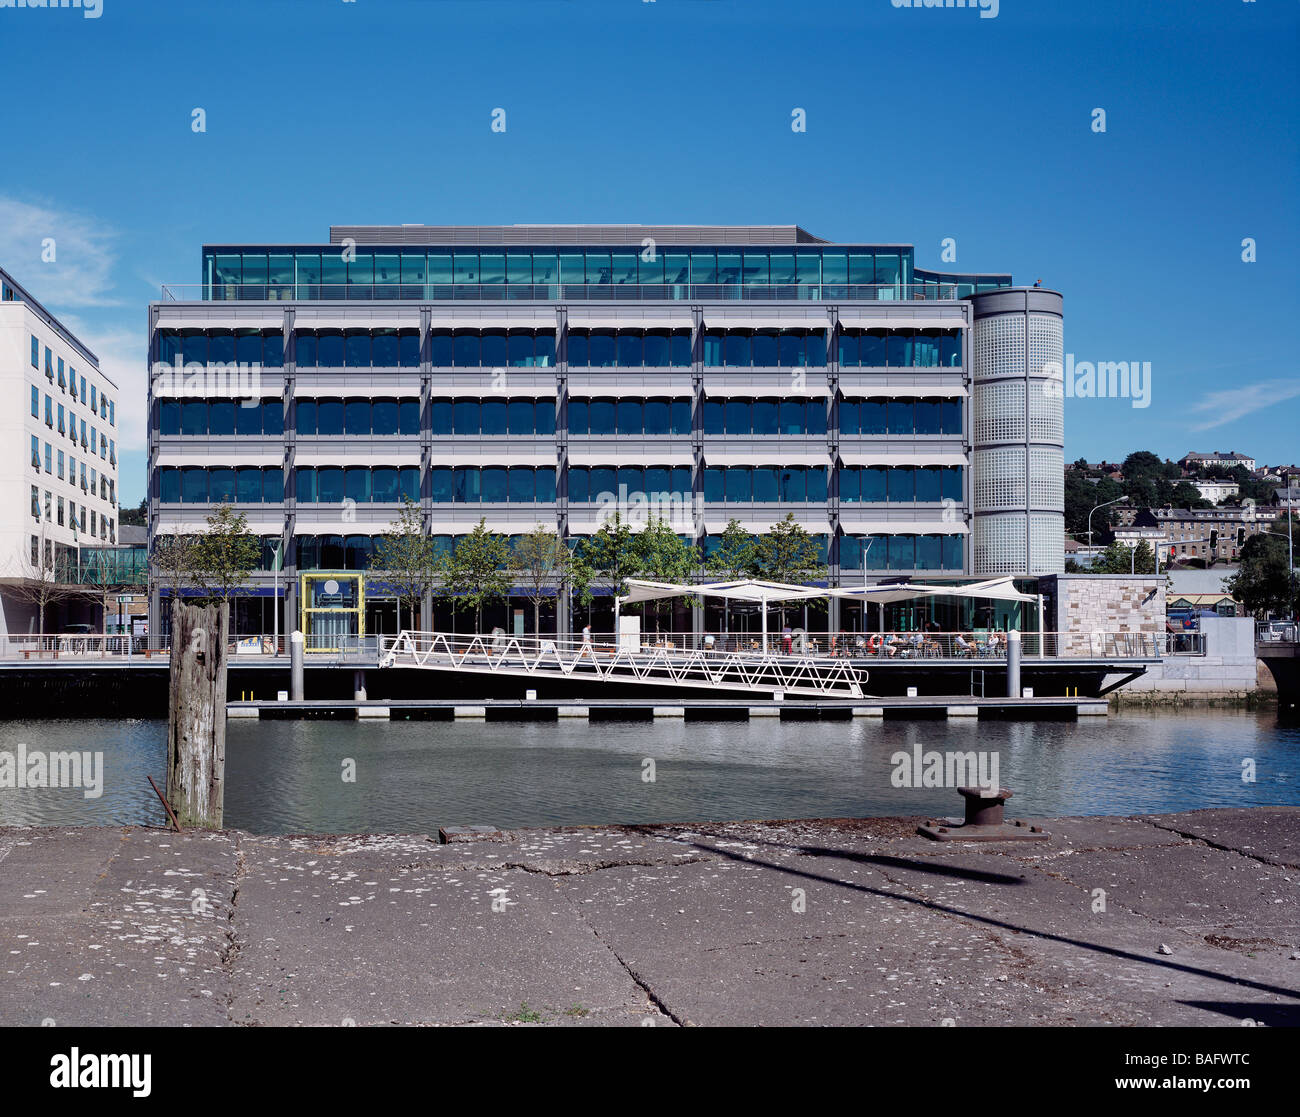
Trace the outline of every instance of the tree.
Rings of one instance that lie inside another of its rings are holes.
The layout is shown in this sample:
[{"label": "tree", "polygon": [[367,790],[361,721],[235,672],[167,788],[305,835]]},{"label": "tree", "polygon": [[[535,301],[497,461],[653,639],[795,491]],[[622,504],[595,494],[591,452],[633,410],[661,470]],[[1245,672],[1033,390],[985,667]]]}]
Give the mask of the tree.
[{"label": "tree", "polygon": [[1137,544],[1135,556],[1133,548],[1119,542],[1113,542],[1101,554],[1096,556],[1090,569],[1094,573],[1121,574],[1155,574],[1155,554],[1151,547],[1144,539]]},{"label": "tree", "polygon": [[[678,584],[689,583],[698,566],[698,557],[694,547],[686,543],[675,533],[667,520],[655,516],[646,528],[634,537],[634,548],[638,558],[638,573],[652,580]],[[656,628],[658,628],[660,602],[655,603]],[[686,597],[687,604],[694,604],[695,599]]]},{"label": "tree", "polygon": [[737,580],[756,574],[758,561],[757,542],[752,534],[745,530],[735,518],[729,520],[726,528],[720,536],[717,548],[706,557],[704,565],[709,572],[727,580]]},{"label": "tree", "polygon": [[[1067,471],[1065,475],[1064,496],[1065,530],[1077,538],[1086,540],[1089,527],[1089,514],[1094,508],[1124,495],[1123,487],[1108,477],[1103,477],[1094,484],[1078,471]],[[1106,531],[1112,521],[1115,505],[1098,509],[1092,516],[1091,527],[1095,535]]]},{"label": "tree", "polygon": [[[827,569],[820,559],[820,548],[810,534],[794,520],[793,513],[787,513],[785,519],[772,525],[771,530],[757,541],[756,553],[758,573],[766,580],[789,584],[807,583],[825,575]],[[780,606],[781,622],[784,626],[785,606]]]},{"label": "tree", "polygon": [[181,532],[172,535],[156,536],[153,543],[152,568],[159,582],[170,589],[169,602],[169,620],[171,620],[176,603],[180,600],[182,587],[192,584],[197,580],[196,571],[198,556],[198,539],[197,535]]},{"label": "tree", "polygon": [[207,529],[196,540],[192,573],[211,600],[219,599],[228,604],[231,596],[236,595],[260,560],[261,550],[259,542],[247,531],[247,515],[222,502],[207,518]]},{"label": "tree", "polygon": [[417,612],[428,592],[432,589],[438,573],[438,557],[432,540],[424,531],[419,505],[408,496],[404,496],[402,510],[390,526],[390,531],[378,539],[369,563],[371,572],[382,574],[384,581],[393,587],[398,601],[398,627],[401,628],[401,604],[407,604],[413,630],[418,628]]},{"label": "tree", "polygon": [[591,586],[598,581],[608,584],[615,595],[622,596],[626,591],[625,580],[639,573],[641,568],[641,556],[636,540],[636,535],[616,510],[594,535],[580,541],[575,551],[572,565],[574,585],[583,604],[590,604],[592,599]]},{"label": "tree", "polygon": [[1208,508],[1213,507],[1212,503],[1204,499],[1198,489],[1190,483],[1185,481],[1180,481],[1174,484],[1170,496],[1170,502],[1175,507],[1198,508]]},{"label": "tree", "polygon": [[45,636],[47,610],[51,606],[79,595],[81,591],[77,583],[77,565],[71,549],[47,539],[47,521],[42,521],[39,535],[33,537],[35,554],[19,554],[17,580],[7,587],[8,592],[17,599],[30,605],[36,610],[39,637]]},{"label": "tree", "polygon": [[119,509],[118,523],[119,527],[123,525],[145,526],[147,522],[147,498],[143,498],[136,509]]},{"label": "tree", "polygon": [[481,519],[470,535],[460,537],[450,555],[443,560],[441,566],[444,578],[443,595],[450,600],[455,609],[475,609],[475,632],[481,632],[483,605],[505,599],[510,589],[509,565],[510,549],[506,538],[487,529],[485,519]]},{"label": "tree", "polygon": [[[1293,617],[1300,609],[1300,598],[1296,596],[1297,581],[1288,569],[1288,551],[1287,540],[1274,535],[1255,534],[1249,537],[1243,546],[1238,571],[1224,581],[1225,588],[1250,612],[1262,620],[1270,613]],[[1287,523],[1284,518],[1278,520],[1269,530],[1285,536]],[[1293,533],[1300,529],[1300,524],[1293,522]]]},{"label": "tree", "polygon": [[557,594],[569,568],[570,554],[566,545],[553,530],[538,524],[532,531],[516,540],[511,553],[510,567],[515,579],[534,606],[534,633],[540,637],[540,608],[544,600]]}]

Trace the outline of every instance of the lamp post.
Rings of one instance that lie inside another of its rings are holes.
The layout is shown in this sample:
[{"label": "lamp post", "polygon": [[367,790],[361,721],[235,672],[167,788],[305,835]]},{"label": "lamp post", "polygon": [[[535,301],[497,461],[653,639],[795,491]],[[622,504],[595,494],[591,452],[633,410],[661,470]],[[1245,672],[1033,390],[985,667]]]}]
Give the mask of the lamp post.
[{"label": "lamp post", "polygon": [[[1286,537],[1288,541],[1288,584],[1292,600],[1293,611],[1294,613],[1295,581],[1293,541],[1292,527],[1294,518],[1289,507],[1287,508],[1288,530]],[[1282,538],[1282,534],[1261,529],[1256,533]]]},{"label": "lamp post", "polygon": [[1093,513],[1101,508],[1111,505],[1126,501],[1128,496],[1122,496],[1093,507],[1089,512],[1088,521],[1088,530],[1087,530],[1089,554],[1089,568],[1091,569],[1094,556],[1092,549],[1092,539],[1093,533],[1091,527],[1091,521]]}]

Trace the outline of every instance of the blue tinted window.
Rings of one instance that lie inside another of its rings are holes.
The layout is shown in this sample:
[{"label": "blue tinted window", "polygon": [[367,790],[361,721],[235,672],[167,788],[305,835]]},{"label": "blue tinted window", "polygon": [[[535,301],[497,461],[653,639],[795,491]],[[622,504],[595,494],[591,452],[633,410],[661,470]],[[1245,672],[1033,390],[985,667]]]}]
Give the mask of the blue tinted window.
[{"label": "blue tinted window", "polygon": [[916,547],[915,560],[917,569],[936,570],[942,568],[942,550],[940,537],[932,535],[925,535],[916,537]]},{"label": "blue tinted window", "polygon": [[208,424],[209,432],[214,435],[233,435],[235,431],[235,419],[236,405],[233,400],[213,400],[209,406]]},{"label": "blue tinted window", "polygon": [[706,398],[703,403],[703,430],[706,435],[720,435],[725,433],[725,402],[720,399]]},{"label": "blue tinted window", "polygon": [[345,489],[345,497],[359,503],[365,503],[370,501],[370,470],[365,467],[347,467],[345,471],[344,485]]},{"label": "blue tinted window", "polygon": [[863,367],[884,367],[888,364],[886,336],[880,332],[870,332],[862,335],[860,342],[860,362]]},{"label": "blue tinted window", "polygon": [[556,406],[554,400],[547,398],[543,398],[535,401],[534,406],[534,430],[537,435],[553,435],[555,431],[555,416]]},{"label": "blue tinted window", "polygon": [[241,401],[235,409],[235,419],[236,433],[243,435],[260,435],[262,431],[262,409],[260,401]]},{"label": "blue tinted window", "polygon": [[316,470],[311,467],[296,467],[295,472],[295,499],[300,502],[313,503],[317,501],[316,486]]},{"label": "blue tinted window", "polygon": [[236,333],[236,342],[235,355],[238,362],[244,364],[263,364],[263,340],[260,331],[241,329]]},{"label": "blue tinted window", "polygon": [[159,500],[163,503],[179,503],[181,498],[181,483],[179,470],[173,467],[159,468]]},{"label": "blue tinted window", "polygon": [[615,434],[615,404],[613,400],[605,399],[596,399],[589,402],[588,411],[589,434]]},{"label": "blue tinted window", "polygon": [[909,434],[913,432],[915,421],[915,410],[913,401],[907,400],[889,400],[888,405],[888,434]]},{"label": "blue tinted window", "polygon": [[895,467],[887,470],[887,498],[889,502],[913,502],[915,498],[915,478],[913,469],[909,467]]},{"label": "blue tinted window", "polygon": [[643,357],[644,341],[639,332],[625,330],[618,333],[617,340],[616,359],[619,367],[640,367],[643,363]]},{"label": "blue tinted window", "polygon": [[613,367],[615,363],[616,349],[613,331],[601,330],[593,330],[589,336],[589,366],[594,367]]},{"label": "blue tinted window", "polygon": [[586,467],[570,467],[567,472],[567,485],[568,499],[573,502],[584,503],[589,502],[588,479],[588,471]]},{"label": "blue tinted window", "polygon": [[297,432],[303,434],[315,434],[317,422],[317,407],[315,399],[300,399],[295,402],[295,420]]},{"label": "blue tinted window", "polygon": [[480,432],[479,402],[475,399],[458,399],[454,402],[453,417],[454,433],[459,434],[476,434]]},{"label": "blue tinted window", "polygon": [[283,469],[278,467],[267,467],[262,470],[262,502],[267,503],[281,503],[284,498],[284,478]]},{"label": "blue tinted window", "polygon": [[703,344],[703,364],[708,367],[721,367],[724,362],[724,333],[719,330],[709,330],[704,333]]},{"label": "blue tinted window", "polygon": [[670,341],[670,362],[672,367],[689,367],[692,363],[690,331],[674,331]]},{"label": "blue tinted window", "polygon": [[[181,408],[180,401],[163,399],[159,404],[159,421],[160,433],[164,435],[178,435],[181,431]],[[36,392],[35,387],[32,392]]]},{"label": "blue tinted window", "polygon": [[284,344],[283,333],[279,330],[266,332],[263,336],[262,362],[265,367],[272,368],[282,368],[284,364]]},{"label": "blue tinted window", "polygon": [[317,340],[315,334],[310,332],[296,332],[295,337],[294,348],[296,365],[302,368],[315,367],[317,363]]},{"label": "blue tinted window", "polygon": [[668,400],[660,400],[652,399],[646,401],[643,408],[643,419],[644,433],[648,435],[665,435],[670,433],[670,409]]},{"label": "blue tinted window", "polygon": [[399,337],[399,344],[398,363],[400,367],[420,367],[420,341],[419,332],[415,330],[402,330]]},{"label": "blue tinted window", "polygon": [[755,367],[775,367],[780,364],[778,334],[776,330],[759,330],[754,333],[752,340],[752,362]]},{"label": "blue tinted window", "polygon": [[261,409],[262,433],[268,435],[279,435],[283,434],[284,411],[282,399],[267,399],[262,401],[260,411]]},{"label": "blue tinted window", "polygon": [[741,466],[728,467],[725,471],[726,501],[731,502],[746,502],[752,499],[752,485],[749,467]]},{"label": "blue tinted window", "polygon": [[963,498],[963,472],[962,467],[943,467],[941,471],[940,486],[940,499],[950,500],[960,503]]},{"label": "blue tinted window", "polygon": [[910,570],[915,568],[915,537],[911,536],[895,535],[888,538],[888,570]]},{"label": "blue tinted window", "polygon": [[507,501],[507,472],[504,467],[488,466],[480,470],[481,498],[482,502],[495,502],[499,503]]},{"label": "blue tinted window", "polygon": [[476,331],[460,330],[455,333],[453,341],[453,364],[458,367],[476,366],[480,364],[480,337]]},{"label": "blue tinted window", "polygon": [[952,570],[961,570],[963,566],[963,542],[961,536],[957,535],[942,536],[941,549],[941,563],[943,569]]},{"label": "blue tinted window", "polygon": [[570,399],[567,406],[567,421],[569,433],[588,433],[589,427],[589,408],[588,401],[584,399]]},{"label": "blue tinted window", "polygon": [[371,405],[369,400],[363,399],[348,399],[345,404],[344,418],[345,424],[345,433],[349,435],[365,435],[371,432]]},{"label": "blue tinted window", "polygon": [[371,432],[376,435],[393,435],[398,433],[399,425],[399,406],[397,400],[389,399],[375,399],[371,406]]},{"label": "blue tinted window", "polygon": [[399,501],[398,471],[396,467],[381,466],[373,469],[371,473],[371,491],[373,501],[390,503]]},{"label": "blue tinted window", "polygon": [[651,331],[645,335],[643,356],[645,365],[649,367],[665,367],[669,365],[669,336],[667,332]]},{"label": "blue tinted window", "polygon": [[724,362],[727,367],[748,367],[751,363],[751,339],[748,334],[737,331],[731,331],[726,334],[725,341]]},{"label": "blue tinted window", "polygon": [[507,479],[507,500],[512,503],[532,503],[535,498],[535,486],[533,470],[528,467],[513,467],[508,470]]},{"label": "blue tinted window", "polygon": [[618,434],[640,435],[643,429],[642,410],[641,400],[622,398],[616,402],[616,430]]},{"label": "blue tinted window", "polygon": [[320,367],[340,368],[344,366],[344,345],[342,332],[338,330],[321,330],[317,336],[317,362]]},{"label": "blue tinted window", "polygon": [[859,502],[861,498],[860,475],[860,469],[856,467],[843,467],[838,473],[839,498],[842,502],[853,503]]},{"label": "blue tinted window", "polygon": [[750,401],[743,399],[728,399],[725,404],[726,418],[726,434],[750,434]]},{"label": "blue tinted window", "polygon": [[919,502],[926,502],[937,503],[941,498],[940,471],[937,467],[920,467],[915,470],[915,499]]},{"label": "blue tinted window", "polygon": [[209,332],[208,353],[208,362],[231,364],[235,359],[235,336],[232,330],[213,330]]},{"label": "blue tinted window", "polygon": [[260,503],[262,499],[262,487],[261,470],[256,467],[240,467],[237,471],[237,502],[242,503]]},{"label": "blue tinted window", "polygon": [[539,334],[535,339],[534,346],[534,364],[539,367],[553,367],[556,363],[556,348],[554,331]]},{"label": "blue tinted window", "polygon": [[590,500],[600,500],[603,496],[608,497],[617,495],[614,469],[607,467],[591,467],[589,472]]},{"label": "blue tinted window", "polygon": [[692,493],[691,467],[687,466],[673,467],[671,474],[671,493],[681,496],[688,496]]},{"label": "blue tinted window", "polygon": [[554,467],[540,467],[535,470],[535,500],[539,503],[553,503],[556,498],[556,471]]},{"label": "blue tinted window", "polygon": [[[779,471],[774,467],[754,467],[752,471],[752,499],[757,502],[775,502],[779,499],[789,499],[779,492],[777,476]],[[781,470],[783,483],[790,475],[792,470]],[[802,481],[802,470],[798,470],[799,480]]]},{"label": "blue tinted window", "polygon": [[181,405],[181,429],[183,435],[201,435],[207,433],[207,406],[204,400],[184,400]]},{"label": "blue tinted window", "polygon": [[827,501],[827,468],[823,467],[810,467],[806,469],[805,474],[807,489],[805,499],[810,502],[818,503]]},{"label": "blue tinted window", "polygon": [[534,338],[530,332],[516,330],[509,333],[507,341],[508,349],[508,364],[513,367],[528,367],[534,365]]},{"label": "blue tinted window", "polygon": [[345,332],[345,367],[371,367],[371,337],[367,330],[352,329]]},{"label": "blue tinted window", "polygon": [[888,496],[887,477],[889,470],[883,467],[869,467],[861,470],[860,474],[861,488],[861,499],[863,503],[882,503],[886,501]]},{"label": "blue tinted window", "polygon": [[928,399],[917,400],[915,407],[915,429],[917,434],[941,434],[941,405],[938,400]]},{"label": "blue tinted window", "polygon": [[533,399],[518,399],[507,402],[507,429],[510,434],[527,435],[533,435],[535,426],[535,408]]},{"label": "blue tinted window", "polygon": [[946,399],[941,402],[941,433],[960,435],[962,431],[962,405],[959,399]]},{"label": "blue tinted window", "polygon": [[961,367],[961,350],[960,331],[940,336],[939,363],[942,367]]},{"label": "blue tinted window", "polygon": [[399,433],[406,435],[418,435],[421,430],[420,403],[418,399],[401,400],[398,406]]},{"label": "blue tinted window", "polygon": [[430,335],[430,359],[433,367],[451,367],[454,362],[453,355],[454,349],[452,332],[448,331],[432,331]]},{"label": "blue tinted window", "polygon": [[778,433],[778,404],[776,400],[768,399],[759,399],[754,401],[752,408],[752,432],[757,435],[770,435]]},{"label": "blue tinted window", "polygon": [[344,498],[344,479],[342,467],[319,467],[316,472],[317,500],[322,503],[341,503]]},{"label": "blue tinted window", "polygon": [[420,497],[420,468],[413,466],[404,466],[399,471],[399,499],[408,498],[413,501],[418,501]]},{"label": "blue tinted window", "polygon": [[487,330],[481,335],[480,364],[493,367],[505,367],[508,363],[508,345],[506,333],[502,330]]},{"label": "blue tinted window", "polygon": [[689,435],[691,431],[691,401],[687,399],[675,399],[670,402],[671,434]]},{"label": "blue tinted window", "polygon": [[567,335],[567,359],[570,366],[585,367],[589,365],[589,339],[585,332],[570,330]]},{"label": "blue tinted window", "polygon": [[397,330],[392,329],[375,330],[371,339],[370,363],[377,367],[399,367],[399,346]]},{"label": "blue tinted window", "polygon": [[202,467],[183,467],[181,471],[181,478],[182,500],[187,503],[206,503],[208,499],[207,473]]},{"label": "blue tinted window", "polygon": [[704,498],[706,502],[722,502],[725,498],[725,492],[724,469],[716,467],[709,467],[704,470]]},{"label": "blue tinted window", "polygon": [[432,433],[436,435],[449,435],[453,433],[453,407],[452,400],[436,397],[430,400]]},{"label": "blue tinted window", "polygon": [[452,469],[448,467],[431,467],[430,474],[431,496],[432,501],[436,503],[446,503],[452,501]]},{"label": "blue tinted window", "polygon": [[839,354],[838,359],[841,366],[851,366],[855,367],[859,365],[859,336],[855,333],[850,331],[841,333],[839,340]]},{"label": "blue tinted window", "polygon": [[462,503],[469,502],[478,503],[480,498],[479,469],[458,467],[454,470],[453,483],[454,501]]},{"label": "blue tinted window", "polygon": [[234,503],[237,498],[236,471],[232,468],[213,468],[208,470],[209,496],[212,502]]},{"label": "blue tinted window", "polygon": [[481,402],[480,411],[481,433],[485,435],[503,435],[507,433],[507,401],[500,399],[486,399]]}]

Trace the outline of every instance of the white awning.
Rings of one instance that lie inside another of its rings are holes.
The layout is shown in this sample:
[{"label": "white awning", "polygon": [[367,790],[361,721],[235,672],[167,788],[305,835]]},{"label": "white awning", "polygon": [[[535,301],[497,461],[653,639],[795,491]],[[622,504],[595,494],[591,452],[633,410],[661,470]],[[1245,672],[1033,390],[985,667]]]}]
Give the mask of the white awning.
[{"label": "white awning", "polygon": [[503,390],[498,390],[490,377],[486,376],[472,380],[468,378],[441,378],[436,376],[431,379],[430,396],[440,398],[447,398],[459,396],[489,398],[533,397],[537,398],[554,397],[556,393],[555,381],[533,377],[513,377],[508,374],[500,386]]},{"label": "white awning", "polygon": [[824,330],[829,327],[829,320],[824,311],[818,316],[807,316],[788,310],[747,308],[707,308],[702,312],[705,326],[723,329],[733,328],[742,329],[795,329]]},{"label": "white awning", "polygon": [[557,459],[554,447],[530,447],[504,441],[499,446],[468,443],[455,446],[435,445],[430,449],[430,465],[473,466],[487,465],[508,466],[556,466]]},{"label": "white awning", "polygon": [[635,579],[626,579],[628,593],[618,599],[624,604],[682,596],[687,596],[764,603],[825,597],[830,593],[828,589],[753,580],[697,584],[667,583]]},{"label": "white awning", "polygon": [[[752,535],[758,536],[770,534],[776,523],[784,521],[784,515],[774,511],[771,518],[757,519],[750,514],[718,512],[711,510],[706,514],[705,528],[711,535],[724,533],[732,519],[736,520],[741,529]],[[829,534],[829,523],[823,518],[815,520],[800,517],[796,513],[795,522],[811,534],[819,536]]]},{"label": "white awning", "polygon": [[644,329],[691,329],[694,320],[688,311],[676,312],[657,310],[649,310],[642,314],[631,308],[596,308],[574,307],[569,310],[567,317],[568,325],[575,328]]},{"label": "white awning", "polygon": [[878,396],[932,398],[965,398],[969,393],[961,383],[915,385],[881,378],[840,377],[839,390],[846,397],[864,398]]},{"label": "white awning", "polygon": [[295,378],[294,398],[342,398],[352,396],[365,395],[374,398],[420,398],[420,385],[416,382],[377,384],[371,379],[364,382],[339,376],[336,381],[324,380],[318,377],[300,375]]},{"label": "white awning", "polygon": [[845,534],[858,535],[885,535],[890,534],[921,535],[953,534],[962,535],[969,534],[969,526],[963,521],[866,521],[854,520],[852,511],[856,505],[841,503],[840,526]]},{"label": "white awning", "polygon": [[234,329],[283,330],[284,310],[267,311],[261,314],[244,309],[237,314],[229,310],[215,310],[210,315],[188,308],[185,312],[174,314],[160,311],[156,328],[169,330],[186,329]]},{"label": "white awning", "polygon": [[773,466],[777,467],[795,465],[813,466],[830,464],[829,454],[827,450],[786,449],[777,444],[769,448],[760,447],[751,449],[726,447],[704,447],[705,464],[713,466],[738,465]]},{"label": "white awning", "polygon": [[646,446],[642,443],[620,446],[617,442],[597,447],[575,446],[571,441],[568,454],[569,465],[602,465],[613,466],[626,465],[673,466],[693,464],[694,457],[690,446]]},{"label": "white awning", "polygon": [[866,309],[841,309],[838,316],[840,324],[846,328],[895,330],[900,329],[963,329],[966,324],[960,316],[937,316],[932,313],[926,315],[906,316],[897,314],[883,316],[879,310],[874,311]]},{"label": "white awning", "polygon": [[856,449],[847,449],[841,446],[840,457],[844,465],[870,466],[965,466],[969,463],[966,455],[958,452],[936,450],[932,451],[916,450],[889,452],[864,448]]},{"label": "white awning", "polygon": [[236,442],[218,456],[210,453],[193,450],[161,451],[154,463],[156,467],[182,467],[235,468],[242,466],[282,466],[284,461],[283,449],[259,451],[246,450]]},{"label": "white awning", "polygon": [[688,398],[693,396],[694,390],[689,378],[673,377],[635,376],[606,381],[584,376],[575,377],[571,372],[568,383],[568,394],[570,398],[621,397],[631,398],[654,397]]},{"label": "white awning", "polygon": [[443,316],[435,315],[431,321],[431,329],[441,330],[454,329],[508,329],[555,330],[557,323],[555,310],[548,308],[520,308],[510,311],[498,310],[479,312],[457,309],[456,313]]},{"label": "white awning", "polygon": [[1038,602],[1038,597],[1016,591],[1010,577],[965,585],[953,585],[910,583],[889,584],[837,589],[830,592],[835,596],[844,599],[870,600],[882,603],[887,603],[923,597],[944,596],[985,600],[1000,600],[1026,602]]},{"label": "white awning", "polygon": [[402,314],[389,311],[367,314],[357,303],[345,309],[325,308],[300,309],[295,310],[295,330],[322,329],[399,329],[418,330],[421,324],[419,311]]},{"label": "white awning", "polygon": [[349,448],[345,443],[332,450],[322,450],[296,451],[294,459],[295,466],[336,466],[340,467],[363,466],[420,466],[420,454],[418,449],[391,450],[374,452],[360,452]]}]

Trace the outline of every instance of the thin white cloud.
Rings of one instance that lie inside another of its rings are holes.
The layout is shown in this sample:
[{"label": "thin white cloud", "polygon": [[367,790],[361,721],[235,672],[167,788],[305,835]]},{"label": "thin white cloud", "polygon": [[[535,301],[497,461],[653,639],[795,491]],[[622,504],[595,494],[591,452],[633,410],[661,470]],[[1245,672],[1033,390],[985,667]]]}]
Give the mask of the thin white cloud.
[{"label": "thin white cloud", "polygon": [[[113,282],[111,274],[116,262],[117,232],[85,215],[44,205],[35,205],[0,194],[0,263],[39,299],[51,307],[106,307],[123,305],[112,296]],[[52,240],[53,261],[43,260],[46,239]]]},{"label": "thin white cloud", "polygon": [[1292,379],[1273,379],[1219,391],[1211,392],[1190,407],[1190,411],[1211,416],[1202,422],[1193,424],[1191,429],[1198,431],[1207,430],[1233,422],[1257,411],[1274,406],[1283,401],[1300,396],[1300,383]]}]

